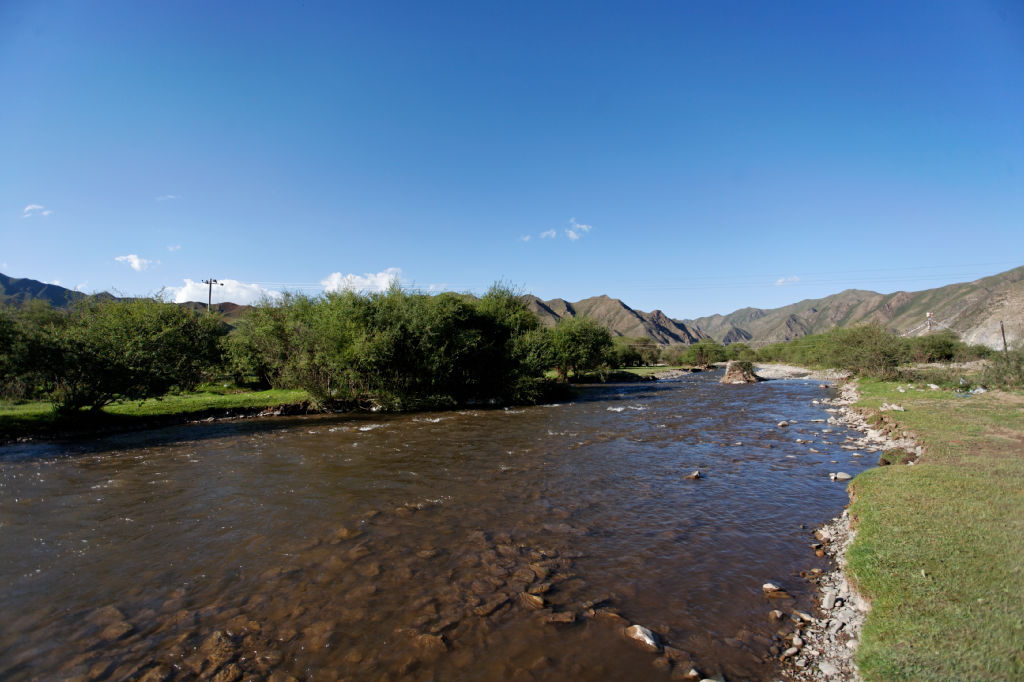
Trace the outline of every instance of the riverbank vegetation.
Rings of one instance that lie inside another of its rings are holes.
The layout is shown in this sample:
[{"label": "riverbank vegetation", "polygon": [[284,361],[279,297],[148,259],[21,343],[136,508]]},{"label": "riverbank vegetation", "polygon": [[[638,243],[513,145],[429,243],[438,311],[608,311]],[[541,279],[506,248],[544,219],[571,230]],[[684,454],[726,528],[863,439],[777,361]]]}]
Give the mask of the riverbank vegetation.
[{"label": "riverbank vegetation", "polygon": [[872,604],[856,661],[868,680],[1014,680],[1024,678],[1024,606],[1018,596],[1024,592],[1024,555],[1019,551],[1024,530],[1024,396],[1019,392],[992,391],[970,394],[914,388],[891,382],[860,380],[861,408],[876,410],[885,402],[899,404],[904,411],[874,412],[878,427],[912,435],[925,451],[914,466],[884,466],[861,473],[851,484],[851,513],[858,536],[848,554],[848,572]]},{"label": "riverbank vegetation", "polygon": [[232,332],[217,316],[194,311],[154,298],[123,300],[84,298],[67,311],[33,303],[20,309],[0,307],[0,397],[9,408],[0,419],[20,423],[38,419],[40,400],[52,406],[55,421],[78,420],[80,411],[113,414],[124,405],[163,400],[162,411],[187,413],[221,407],[209,392],[194,392],[202,381],[214,386],[226,382],[243,388],[299,391],[315,408],[362,408],[392,410],[437,409],[470,404],[531,404],[564,390],[544,375],[552,369],[563,382],[609,367],[613,362],[611,334],[588,318],[568,319],[552,329],[543,328],[521,299],[507,287],[495,285],[482,298],[449,293],[430,295],[409,293],[395,286],[385,292],[365,294],[342,292],[313,297],[293,293],[255,305]]},{"label": "riverbank vegetation", "polygon": [[121,401],[108,404],[98,410],[67,413],[55,410],[49,401],[31,401],[9,402],[0,406],[0,443],[45,434],[51,436],[71,436],[145,428],[202,419],[244,416],[267,411],[274,413],[296,413],[304,411],[311,401],[307,392],[299,390],[251,390],[204,385],[191,392],[172,394],[140,401]]},{"label": "riverbank vegetation", "polygon": [[[267,389],[298,391],[314,408],[407,410],[438,409],[470,404],[529,404],[560,394],[567,382],[642,380],[667,366],[704,369],[726,360],[784,362],[812,367],[845,369],[861,376],[923,380],[949,386],[964,382],[963,371],[939,368],[906,370],[906,364],[989,358],[982,375],[970,380],[995,387],[1020,386],[1024,379],[1024,353],[998,353],[964,344],[946,332],[907,340],[873,326],[840,329],[754,350],[742,342],[724,345],[708,338],[690,345],[659,347],[647,338],[614,338],[589,317],[566,318],[552,328],[543,327],[517,294],[497,284],[482,297],[447,293],[432,295],[409,293],[396,286],[379,293],[338,292],[312,297],[293,293],[252,306],[232,330],[215,314],[199,312],[155,298],[119,300],[100,297],[84,298],[65,311],[36,301],[20,308],[0,307],[0,430],[20,432],[26,423],[81,422],[80,411],[112,413],[162,400],[158,412],[185,415],[222,407],[209,391],[195,392],[196,386],[229,384],[256,395]],[[57,414],[40,422],[40,400]],[[268,407],[277,399],[267,393]]]}]

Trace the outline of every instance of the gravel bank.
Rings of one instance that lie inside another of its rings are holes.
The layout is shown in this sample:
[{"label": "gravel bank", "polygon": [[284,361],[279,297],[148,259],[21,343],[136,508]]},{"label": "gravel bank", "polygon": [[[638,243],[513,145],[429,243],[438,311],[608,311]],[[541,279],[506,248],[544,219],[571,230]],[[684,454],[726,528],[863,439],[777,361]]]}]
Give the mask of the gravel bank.
[{"label": "gravel bank", "polygon": [[754,367],[756,375],[764,379],[804,379],[822,381],[838,381],[850,378],[851,373],[847,371],[831,369],[825,370],[813,370],[792,365],[755,363]]},{"label": "gravel bank", "polygon": [[[871,606],[849,581],[845,572],[846,552],[855,539],[856,530],[852,527],[848,509],[814,532],[823,551],[835,561],[833,569],[812,579],[820,589],[817,612],[808,619],[794,618],[800,647],[783,661],[783,678],[787,680],[861,680],[853,659],[860,642],[860,631]],[[899,448],[920,455],[922,448],[910,439],[896,439],[870,426],[862,415],[851,407],[859,398],[854,382],[841,385],[838,397],[824,401],[832,415],[828,422],[845,425],[864,434],[855,444],[860,448],[875,451]]]}]

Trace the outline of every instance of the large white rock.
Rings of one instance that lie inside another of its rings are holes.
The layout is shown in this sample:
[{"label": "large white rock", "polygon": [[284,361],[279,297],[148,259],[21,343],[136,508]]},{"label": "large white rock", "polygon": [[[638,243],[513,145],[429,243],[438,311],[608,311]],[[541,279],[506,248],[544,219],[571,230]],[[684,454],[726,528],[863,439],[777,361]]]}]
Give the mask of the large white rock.
[{"label": "large white rock", "polygon": [[655,635],[652,631],[645,627],[635,623],[625,630],[625,634],[630,638],[639,642],[647,648],[657,652],[660,648]]}]

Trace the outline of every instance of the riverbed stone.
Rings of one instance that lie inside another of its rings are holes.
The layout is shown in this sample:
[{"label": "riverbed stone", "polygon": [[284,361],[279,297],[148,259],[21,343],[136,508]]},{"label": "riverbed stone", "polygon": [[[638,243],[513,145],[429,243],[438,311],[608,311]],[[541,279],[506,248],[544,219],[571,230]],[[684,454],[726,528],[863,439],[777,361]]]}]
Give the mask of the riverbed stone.
[{"label": "riverbed stone", "polygon": [[826,661],[823,661],[818,664],[818,668],[821,673],[827,677],[832,677],[838,675],[840,671],[835,665]]},{"label": "riverbed stone", "polygon": [[124,621],[126,620],[126,616],[116,607],[112,605],[107,605],[92,611],[87,619],[96,625],[105,626]]},{"label": "riverbed stone", "polygon": [[473,609],[474,614],[481,617],[485,617],[492,614],[509,601],[508,595],[500,594],[486,600],[480,605]]},{"label": "riverbed stone", "polygon": [[415,642],[418,649],[426,660],[431,660],[447,652],[448,646],[444,636],[439,634],[421,634],[416,637]]},{"label": "riverbed stone", "polygon": [[216,675],[212,678],[212,682],[236,682],[243,677],[244,674],[241,668],[235,663],[231,663],[219,670]]},{"label": "riverbed stone", "polygon": [[624,630],[627,637],[636,641],[646,648],[653,651],[659,651],[661,648],[657,637],[650,629],[638,624],[634,624]]},{"label": "riverbed stone", "polygon": [[574,623],[577,619],[577,614],[573,611],[563,611],[561,612],[553,612],[547,615],[546,620],[547,623],[556,624],[563,624]]},{"label": "riverbed stone", "polygon": [[160,664],[148,670],[138,678],[138,682],[165,682],[173,678],[173,670],[168,666],[164,664]]},{"label": "riverbed stone", "polygon": [[104,628],[100,634],[100,638],[107,641],[113,641],[118,640],[132,632],[134,628],[131,624],[126,621],[119,621],[110,624]]}]

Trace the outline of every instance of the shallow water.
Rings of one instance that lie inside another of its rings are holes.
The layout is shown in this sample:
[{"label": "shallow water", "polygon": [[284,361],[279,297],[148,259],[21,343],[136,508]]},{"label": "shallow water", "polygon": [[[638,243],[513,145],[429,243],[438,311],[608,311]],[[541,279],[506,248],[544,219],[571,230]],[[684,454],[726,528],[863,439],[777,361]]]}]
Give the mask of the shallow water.
[{"label": "shallow water", "polygon": [[[112,437],[81,445],[19,445],[0,449],[0,679],[170,679],[286,675],[300,679],[545,680],[670,679],[672,667],[696,666],[704,675],[723,674],[728,679],[769,679],[775,671],[767,650],[778,626],[767,619],[769,609],[813,611],[812,589],[799,572],[827,566],[809,550],[812,528],[843,510],[846,486],[828,481],[829,471],[860,472],[870,459],[839,447],[852,432],[820,422],[829,416],[815,401],[830,395],[814,382],[776,381],[744,386],[719,386],[716,372],[656,383],[592,388],[565,405],[392,416],[325,416],[191,425]],[[629,623],[642,623],[673,649],[674,662],[649,652],[620,634]],[[767,600],[760,586],[768,580],[783,584],[793,599]],[[699,468],[701,480],[683,478]]]}]

